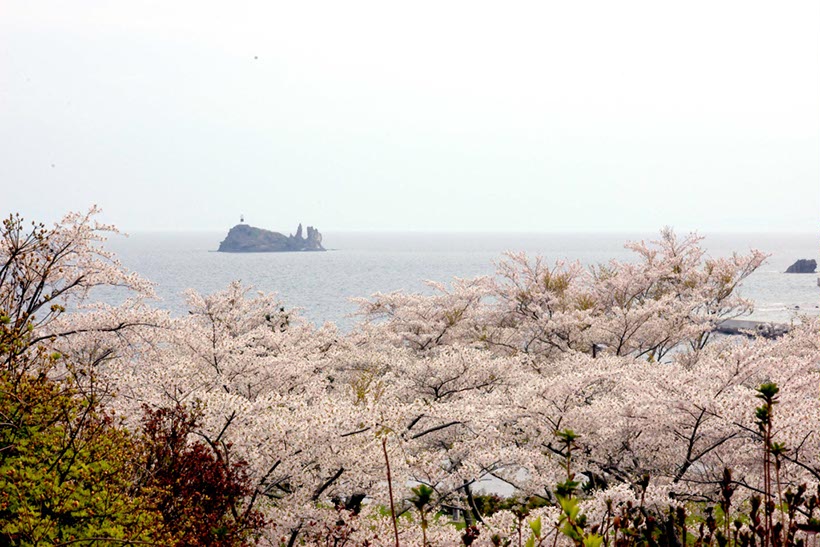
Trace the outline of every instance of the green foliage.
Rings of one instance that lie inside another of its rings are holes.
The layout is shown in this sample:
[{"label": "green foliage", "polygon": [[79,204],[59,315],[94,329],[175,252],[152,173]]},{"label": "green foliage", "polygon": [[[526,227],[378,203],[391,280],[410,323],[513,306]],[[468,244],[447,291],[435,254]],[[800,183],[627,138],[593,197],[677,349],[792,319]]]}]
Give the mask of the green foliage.
[{"label": "green foliage", "polygon": [[539,517],[529,523],[529,525],[532,531],[535,536],[540,537],[541,535],[541,529],[542,525],[541,521],[541,517]]},{"label": "green foliage", "polygon": [[776,397],[779,392],[779,387],[774,383],[763,383],[756,389],[757,393],[757,397],[762,399],[767,402],[772,402]]},{"label": "green foliage", "polygon": [[422,511],[430,504],[434,491],[429,485],[421,484],[411,489],[413,496],[409,500],[417,510]]},{"label": "green foliage", "polygon": [[[112,426],[109,419],[97,411],[93,402],[81,398],[64,384],[50,380],[45,374],[34,376],[28,374],[16,375],[4,369],[0,374],[0,414],[3,418],[0,428],[0,545],[24,545],[57,544],[91,538],[101,538],[128,541],[159,541],[167,543],[171,539],[158,533],[159,514],[144,507],[143,499],[132,494],[133,465],[129,458],[135,448],[134,441],[126,432]],[[26,365],[47,370],[52,358],[35,353],[25,358],[43,361]]]},{"label": "green foliage", "polygon": [[474,497],[475,504],[479,512],[483,515],[490,516],[499,511],[506,510],[511,512],[517,516],[526,517],[535,509],[551,505],[548,499],[540,497],[531,497],[524,499],[515,497],[503,498],[496,495],[481,495]]},{"label": "green foliage", "polygon": [[572,480],[567,480],[556,484],[556,488],[555,492],[558,497],[568,498],[575,494],[580,484],[579,482]]}]

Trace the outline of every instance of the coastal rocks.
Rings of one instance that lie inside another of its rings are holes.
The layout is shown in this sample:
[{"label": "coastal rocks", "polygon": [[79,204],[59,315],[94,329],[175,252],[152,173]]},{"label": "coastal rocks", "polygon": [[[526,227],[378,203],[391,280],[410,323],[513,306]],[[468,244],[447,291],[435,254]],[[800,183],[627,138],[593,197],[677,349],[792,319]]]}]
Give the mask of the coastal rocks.
[{"label": "coastal rocks", "polygon": [[771,339],[777,338],[786,334],[789,330],[789,326],[781,323],[753,321],[749,320],[725,320],[716,326],[716,331],[720,333],[730,335],[759,336]]},{"label": "coastal rocks", "polygon": [[311,251],[325,251],[322,245],[322,236],[320,232],[311,226],[307,226],[307,237],[303,236],[302,224],[299,225],[295,235],[286,236],[280,233],[250,226],[246,224],[239,224],[230,229],[225,240],[220,243],[218,252],[288,252]]},{"label": "coastal rocks", "polygon": [[788,267],[785,273],[815,273],[817,262],[813,259],[798,259],[795,263]]}]

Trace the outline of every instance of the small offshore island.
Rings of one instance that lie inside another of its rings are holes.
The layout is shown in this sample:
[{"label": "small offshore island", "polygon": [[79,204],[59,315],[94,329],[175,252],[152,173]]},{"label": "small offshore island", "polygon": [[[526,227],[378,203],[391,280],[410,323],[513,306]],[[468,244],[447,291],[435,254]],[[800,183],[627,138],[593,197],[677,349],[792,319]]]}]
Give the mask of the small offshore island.
[{"label": "small offshore island", "polygon": [[218,252],[225,252],[242,253],[249,252],[286,252],[323,251],[327,250],[322,246],[322,236],[320,232],[311,226],[307,226],[307,237],[304,237],[301,222],[298,227],[295,235],[284,236],[284,234],[251,226],[247,224],[240,223],[229,230],[226,239],[219,244]]}]

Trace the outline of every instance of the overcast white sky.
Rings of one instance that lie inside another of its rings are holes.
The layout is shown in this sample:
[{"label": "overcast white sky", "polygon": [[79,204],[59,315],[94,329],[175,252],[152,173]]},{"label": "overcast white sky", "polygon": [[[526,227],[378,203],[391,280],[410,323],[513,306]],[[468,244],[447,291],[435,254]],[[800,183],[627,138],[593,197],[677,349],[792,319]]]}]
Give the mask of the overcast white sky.
[{"label": "overcast white sky", "polygon": [[653,231],[664,225],[707,231],[816,231],[820,212],[820,1],[681,1],[523,2],[253,1],[74,1],[1,0],[0,13],[0,214],[19,211],[31,218],[51,220],[63,212],[101,204],[106,219],[127,230],[226,229],[243,213],[251,224],[288,232],[300,221],[327,230],[531,231]]}]

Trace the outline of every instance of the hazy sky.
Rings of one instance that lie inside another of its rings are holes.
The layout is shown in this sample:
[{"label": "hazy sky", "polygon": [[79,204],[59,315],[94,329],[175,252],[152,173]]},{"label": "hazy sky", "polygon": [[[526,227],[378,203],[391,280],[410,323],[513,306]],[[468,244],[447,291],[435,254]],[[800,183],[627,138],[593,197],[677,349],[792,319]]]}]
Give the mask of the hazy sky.
[{"label": "hazy sky", "polygon": [[226,229],[243,213],[250,224],[291,232],[299,221],[325,230],[560,231],[644,231],[666,226],[707,231],[815,231],[820,213],[820,1],[726,1],[478,2],[302,1],[75,1],[1,0],[0,13],[0,214],[19,211],[31,218],[50,220],[65,211],[100,204],[108,220],[127,230]]}]

